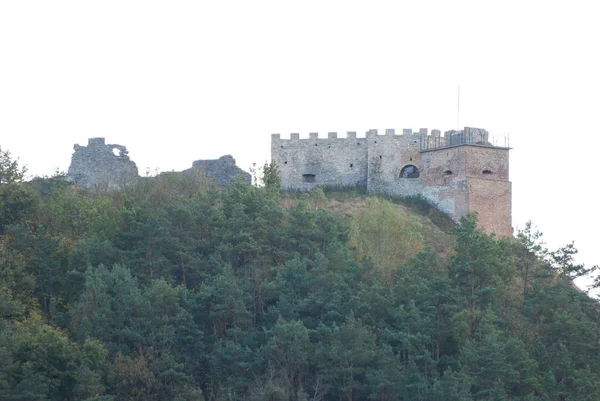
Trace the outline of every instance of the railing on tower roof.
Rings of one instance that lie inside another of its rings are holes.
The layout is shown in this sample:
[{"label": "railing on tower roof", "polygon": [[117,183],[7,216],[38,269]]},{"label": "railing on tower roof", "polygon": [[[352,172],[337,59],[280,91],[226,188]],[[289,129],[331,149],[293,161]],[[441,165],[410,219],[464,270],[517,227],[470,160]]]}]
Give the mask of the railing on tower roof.
[{"label": "railing on tower roof", "polygon": [[455,130],[446,131],[442,137],[438,131],[433,131],[431,135],[421,135],[420,146],[420,151],[426,151],[451,147],[469,144],[476,145],[493,146],[489,141],[489,133],[484,129],[479,128],[465,127],[464,129],[459,131]]}]

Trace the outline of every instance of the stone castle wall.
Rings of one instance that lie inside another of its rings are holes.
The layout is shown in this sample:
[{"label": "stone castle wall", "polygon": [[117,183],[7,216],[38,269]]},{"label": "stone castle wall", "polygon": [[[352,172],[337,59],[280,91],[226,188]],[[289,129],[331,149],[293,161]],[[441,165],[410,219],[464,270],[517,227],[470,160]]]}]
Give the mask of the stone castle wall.
[{"label": "stone castle wall", "polygon": [[367,186],[367,142],[365,138],[357,138],[355,132],[349,132],[347,138],[338,138],[336,133],[329,133],[327,138],[319,138],[317,133],[311,133],[308,139],[299,139],[299,134],[291,134],[290,139],[281,139],[279,134],[273,134],[271,142],[272,153],[272,161],[276,163],[279,168],[282,182],[286,189],[310,190],[316,187],[325,185],[332,186]]},{"label": "stone castle wall", "polygon": [[272,134],[272,159],[279,167],[283,189],[310,190],[318,186],[361,186],[369,192],[398,196],[422,195],[456,220],[472,212],[478,212],[481,227],[487,232],[502,235],[512,235],[511,209],[511,187],[508,178],[508,148],[494,147],[488,141],[488,134],[486,130],[467,127],[460,131],[448,131],[442,136],[438,130],[421,129],[415,132],[407,128],[399,135],[389,128],[382,136],[375,130],[369,130],[364,138],[357,138],[356,132],[349,132],[346,138],[338,138],[336,133],[329,133],[327,138],[319,138],[317,133],[311,133],[308,139],[300,139],[298,134],[292,134],[290,139],[282,139],[279,134]]},{"label": "stone castle wall", "polygon": [[421,194],[423,190],[423,182],[419,179],[401,179],[402,168],[406,166],[415,166],[420,172],[421,168],[420,139],[422,134],[426,134],[425,128],[416,133],[411,130],[403,130],[402,135],[396,135],[395,130],[387,129],[384,135],[378,135],[376,130],[367,131],[368,151],[368,179],[367,192],[382,193],[394,196],[408,196]]}]

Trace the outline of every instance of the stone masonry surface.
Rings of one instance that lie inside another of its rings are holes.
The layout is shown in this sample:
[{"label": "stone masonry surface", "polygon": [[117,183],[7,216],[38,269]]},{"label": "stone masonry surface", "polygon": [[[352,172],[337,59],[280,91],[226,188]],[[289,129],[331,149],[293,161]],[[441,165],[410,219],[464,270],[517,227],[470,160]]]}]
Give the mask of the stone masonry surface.
[{"label": "stone masonry surface", "polygon": [[459,131],[448,131],[442,136],[439,130],[420,129],[417,133],[405,128],[400,136],[392,129],[387,129],[384,135],[379,135],[377,130],[369,130],[364,138],[357,137],[356,132],[348,132],[345,138],[338,138],[335,132],[328,133],[326,138],[319,138],[318,133],[310,133],[308,139],[300,139],[298,132],[291,134],[290,139],[282,139],[279,134],[273,134],[271,142],[271,158],[279,168],[283,189],[294,190],[310,190],[319,186],[364,187],[368,192],[397,196],[422,195],[456,220],[474,211],[479,215],[479,224],[486,232],[504,236],[512,236],[511,205],[511,184],[508,179],[509,148],[493,146],[488,140],[488,132],[482,129],[467,127]]},{"label": "stone masonry surface", "polygon": [[238,177],[246,183],[251,184],[251,175],[238,167],[236,164],[235,159],[230,155],[226,155],[214,160],[198,160],[193,162],[192,168],[184,171],[184,173],[199,169],[204,171],[208,177],[214,179],[217,184],[221,186],[232,186]]},{"label": "stone masonry surface", "polygon": [[[140,179],[136,164],[129,158],[127,148],[121,145],[105,144],[105,138],[89,138],[87,147],[75,144],[68,175],[79,187],[87,189],[122,189],[135,183]],[[233,156],[227,155],[215,160],[198,160],[193,162],[192,168],[185,170],[182,174],[188,174],[196,170],[202,170],[210,178],[214,179],[219,186],[229,186],[233,184],[238,176],[247,183],[251,182],[250,174],[237,167]]]},{"label": "stone masonry surface", "polygon": [[105,138],[90,138],[87,146],[74,145],[74,151],[68,172],[68,176],[72,178],[77,186],[88,189],[118,189],[126,187],[135,183],[138,178],[138,170],[136,164],[129,158],[127,148],[121,145],[105,144]]}]

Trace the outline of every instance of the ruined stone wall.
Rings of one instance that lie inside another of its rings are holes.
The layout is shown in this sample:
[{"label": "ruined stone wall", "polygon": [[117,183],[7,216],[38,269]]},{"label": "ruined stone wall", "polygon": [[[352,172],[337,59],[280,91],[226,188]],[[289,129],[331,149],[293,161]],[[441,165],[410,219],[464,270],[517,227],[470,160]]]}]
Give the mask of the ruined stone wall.
[{"label": "ruined stone wall", "polygon": [[226,155],[214,160],[198,160],[193,162],[192,168],[184,171],[184,173],[189,173],[195,170],[201,170],[205,172],[206,176],[213,179],[219,186],[229,186],[233,185],[238,177],[247,184],[251,184],[251,175],[238,167],[237,166],[235,160],[231,155]]},{"label": "ruined stone wall", "polygon": [[[125,146],[113,144],[105,144],[105,138],[89,138],[87,147],[75,144],[70,166],[68,172],[68,176],[80,188],[102,190],[108,189],[113,190],[122,189],[134,184],[140,179],[136,165],[129,157]],[[237,177],[251,185],[251,175],[235,165],[234,157],[227,155],[215,160],[198,160],[193,163],[191,168],[181,173],[185,174],[197,171],[202,171],[220,186],[228,186],[233,185]]]},{"label": "ruined stone wall", "polygon": [[291,134],[290,139],[281,139],[279,134],[273,134],[271,142],[272,159],[278,167],[282,183],[284,189],[310,190],[318,186],[366,186],[367,178],[367,138],[357,138],[355,132],[348,132],[346,138],[338,138],[336,133],[329,133],[327,138],[319,138],[318,133],[310,133],[308,139],[300,139],[298,134]]},{"label": "ruined stone wall", "polygon": [[126,187],[135,183],[139,177],[136,164],[129,158],[127,149],[123,146],[114,144],[105,144],[104,138],[90,138],[88,141],[88,147],[75,144],[70,166],[68,170],[68,176],[75,182],[77,186],[88,189],[121,189]]}]

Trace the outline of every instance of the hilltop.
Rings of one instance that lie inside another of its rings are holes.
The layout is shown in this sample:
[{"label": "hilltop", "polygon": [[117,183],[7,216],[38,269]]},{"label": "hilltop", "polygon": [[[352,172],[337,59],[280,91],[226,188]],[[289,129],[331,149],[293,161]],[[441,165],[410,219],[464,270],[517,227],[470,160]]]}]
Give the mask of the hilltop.
[{"label": "hilltop", "polygon": [[599,311],[597,302],[573,286],[572,279],[587,270],[573,262],[574,248],[567,246],[555,251],[544,249],[537,233],[529,226],[515,238],[489,236],[478,229],[473,215],[456,224],[420,198],[391,199],[350,190],[319,189],[310,193],[280,192],[276,168],[265,166],[260,188],[241,181],[222,189],[203,174],[170,173],[142,180],[120,191],[85,191],[59,176],[25,183],[17,179],[0,186],[0,400],[165,400],[434,400],[596,400],[600,398]]}]

